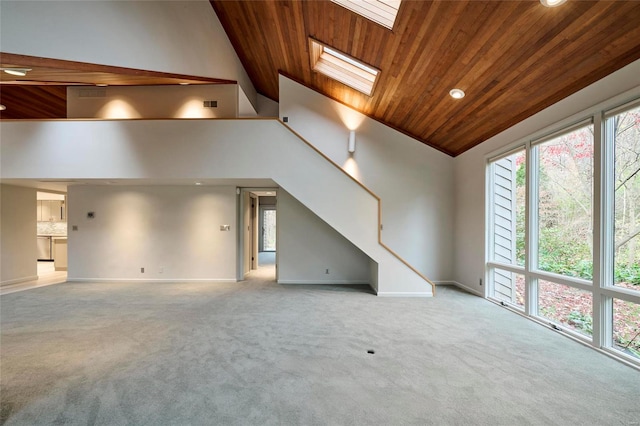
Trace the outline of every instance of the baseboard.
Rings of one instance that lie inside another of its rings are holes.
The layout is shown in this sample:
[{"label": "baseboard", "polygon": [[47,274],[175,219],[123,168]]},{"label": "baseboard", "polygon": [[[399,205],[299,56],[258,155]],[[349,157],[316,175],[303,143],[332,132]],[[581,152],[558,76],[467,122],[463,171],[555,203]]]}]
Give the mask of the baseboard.
[{"label": "baseboard", "polygon": [[100,278],[67,278],[67,282],[78,282],[101,283],[123,283],[134,282],[138,283],[149,282],[174,283],[201,283],[224,282],[237,282],[236,278],[218,279],[152,279],[128,278],[120,279],[106,278],[102,279]]},{"label": "baseboard", "polygon": [[0,286],[4,286],[21,283],[24,282],[33,281],[38,279],[37,275],[33,276],[32,276],[8,280],[0,282]]},{"label": "baseboard", "polygon": [[483,293],[482,293],[477,290],[467,286],[456,281],[451,281],[450,284],[460,288],[468,292],[483,298],[485,297]]},{"label": "baseboard", "polygon": [[433,297],[433,294],[430,292],[377,292],[377,296],[382,297]]},{"label": "baseboard", "polygon": [[280,284],[289,284],[312,285],[369,285],[369,282],[364,280],[278,280],[277,283]]},{"label": "baseboard", "polygon": [[441,281],[432,281],[435,285],[440,286],[440,285],[444,286],[449,285],[456,285],[456,282],[452,280],[445,280]]}]

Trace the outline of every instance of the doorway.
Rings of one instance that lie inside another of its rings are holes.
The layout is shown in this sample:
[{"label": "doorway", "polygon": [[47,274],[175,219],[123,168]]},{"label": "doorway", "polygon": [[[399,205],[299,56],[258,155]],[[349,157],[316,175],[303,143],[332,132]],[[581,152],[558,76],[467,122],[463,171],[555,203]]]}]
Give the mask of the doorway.
[{"label": "doorway", "polygon": [[237,279],[242,280],[249,278],[273,280],[277,279],[277,189],[255,189],[243,188],[241,194],[241,213],[242,226],[240,227],[242,234],[239,240],[242,246],[239,251],[242,257],[240,264],[243,271]]}]

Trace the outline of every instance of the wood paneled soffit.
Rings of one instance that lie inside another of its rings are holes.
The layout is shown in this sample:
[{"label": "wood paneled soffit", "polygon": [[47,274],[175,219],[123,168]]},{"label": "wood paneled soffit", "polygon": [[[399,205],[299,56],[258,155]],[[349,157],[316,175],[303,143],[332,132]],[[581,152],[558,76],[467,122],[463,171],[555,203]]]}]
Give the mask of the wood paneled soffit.
[{"label": "wood paneled soffit", "polygon": [[0,119],[24,119],[67,118],[67,102],[66,87],[78,85],[82,86],[102,84],[113,86],[172,85],[183,83],[194,85],[203,84],[235,84],[237,81],[134,69],[46,58],[4,53],[0,53],[0,67],[5,68],[27,68],[31,70],[23,77],[0,72],[0,104],[7,106],[6,110],[0,112]]},{"label": "wood paneled soffit", "polygon": [[233,84],[237,81],[168,73],[112,66],[20,55],[8,53],[0,53],[0,67],[32,68],[24,77],[15,76],[0,72],[0,83],[5,84],[28,85],[93,85],[97,84],[120,85],[166,85],[177,84],[181,82],[192,84]]}]

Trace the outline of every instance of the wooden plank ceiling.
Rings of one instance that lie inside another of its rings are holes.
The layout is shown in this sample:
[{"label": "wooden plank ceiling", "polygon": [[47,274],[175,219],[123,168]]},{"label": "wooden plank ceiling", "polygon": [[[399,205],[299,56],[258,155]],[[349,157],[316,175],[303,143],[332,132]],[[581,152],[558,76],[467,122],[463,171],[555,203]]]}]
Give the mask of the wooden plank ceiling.
[{"label": "wooden plank ceiling", "polygon": [[237,82],[229,80],[165,73],[135,69],[45,58],[5,53],[0,53],[0,68],[26,68],[31,69],[26,76],[15,76],[0,71],[0,104],[5,105],[7,109],[0,112],[0,119],[24,119],[67,118],[66,96],[66,87],[75,85],[90,86],[99,84],[124,86],[157,85],[174,85],[182,83],[197,84],[228,84]]},{"label": "wooden plank ceiling", "polygon": [[[211,0],[212,5],[258,92],[278,101],[278,73],[282,74],[442,151],[455,156],[618,69],[640,58],[640,1],[569,1],[560,7],[546,8],[538,1],[402,1],[393,31],[389,30],[329,1],[245,1]],[[314,38],[381,70],[379,80],[371,98],[311,70],[308,37]],[[454,100],[447,94],[453,87],[466,91],[466,98]]]}]

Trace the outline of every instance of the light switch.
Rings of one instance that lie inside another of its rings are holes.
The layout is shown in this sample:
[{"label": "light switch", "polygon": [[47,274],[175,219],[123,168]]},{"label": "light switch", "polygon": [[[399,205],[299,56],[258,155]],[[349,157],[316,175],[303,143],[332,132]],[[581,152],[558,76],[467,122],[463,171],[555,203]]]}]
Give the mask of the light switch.
[{"label": "light switch", "polygon": [[220,225],[220,231],[229,231],[230,229],[230,225]]}]

